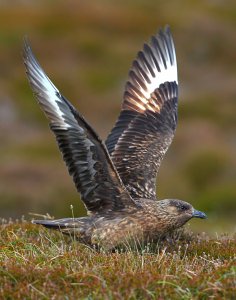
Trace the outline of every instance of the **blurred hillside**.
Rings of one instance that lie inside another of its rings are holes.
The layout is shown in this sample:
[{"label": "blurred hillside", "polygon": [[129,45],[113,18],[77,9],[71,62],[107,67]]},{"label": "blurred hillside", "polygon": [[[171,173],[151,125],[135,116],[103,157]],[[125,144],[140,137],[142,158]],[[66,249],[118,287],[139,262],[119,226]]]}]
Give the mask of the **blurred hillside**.
[{"label": "blurred hillside", "polygon": [[49,130],[47,121],[33,97],[26,78],[21,56],[23,36],[27,35],[37,57],[49,76],[62,93],[74,104],[101,136],[105,138],[112,127],[120,110],[123,90],[131,63],[141,46],[161,27],[169,23],[173,34],[177,53],[180,86],[179,109],[179,121],[175,139],[163,163],[158,177],[160,198],[179,198],[193,203],[197,208],[207,212],[210,218],[207,222],[193,221],[191,226],[212,232],[226,230],[231,232],[235,230],[236,203],[236,49],[236,2],[232,0],[186,1],[128,0],[118,2],[114,0],[84,1],[13,1],[1,0],[0,5],[0,195],[0,216],[16,218],[24,215],[30,219],[29,212],[42,214],[49,213],[56,217],[71,216],[70,203],[74,208],[74,213],[77,217],[85,212],[61,158],[53,136]]}]

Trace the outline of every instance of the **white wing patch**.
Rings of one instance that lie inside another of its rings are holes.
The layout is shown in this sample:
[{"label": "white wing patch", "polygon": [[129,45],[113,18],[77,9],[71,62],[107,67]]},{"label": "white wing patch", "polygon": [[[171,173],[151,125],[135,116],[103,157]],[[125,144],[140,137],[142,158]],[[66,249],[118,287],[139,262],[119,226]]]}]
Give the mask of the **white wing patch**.
[{"label": "white wing patch", "polygon": [[165,31],[160,31],[159,34],[152,38],[150,45],[145,44],[143,50],[139,52],[136,59],[133,63],[131,70],[129,74],[129,79],[126,86],[124,97],[123,109],[128,109],[135,110],[139,112],[143,112],[147,109],[155,111],[161,110],[158,104],[151,100],[153,92],[166,82],[174,82],[178,83],[177,66],[174,44],[172,38],[169,28],[166,28]]},{"label": "white wing patch", "polygon": [[[155,70],[156,74],[156,77],[151,78],[151,83],[146,83],[147,89],[147,91],[144,91],[143,89],[143,93],[146,98],[149,98],[152,93],[162,84],[166,82],[177,82],[177,70],[176,66],[172,66],[169,64],[166,69],[163,68],[159,73],[158,70]],[[146,102],[148,102],[147,100]]]},{"label": "white wing patch", "polygon": [[65,115],[61,109],[59,103],[63,104],[64,102],[60,93],[58,89],[54,85],[45,73],[34,56],[31,49],[29,45],[25,42],[25,48],[24,56],[25,64],[27,69],[27,73],[30,74],[29,79],[31,83],[34,87],[34,92],[40,105],[43,106],[43,110],[47,116],[50,120],[52,124],[57,124],[63,129],[67,129],[71,127],[67,120]]}]

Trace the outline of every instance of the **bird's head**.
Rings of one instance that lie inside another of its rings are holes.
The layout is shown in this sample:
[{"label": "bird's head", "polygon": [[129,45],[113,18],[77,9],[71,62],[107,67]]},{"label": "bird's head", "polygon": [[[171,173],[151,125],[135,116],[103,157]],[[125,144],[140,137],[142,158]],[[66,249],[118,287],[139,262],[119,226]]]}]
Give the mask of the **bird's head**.
[{"label": "bird's head", "polygon": [[192,218],[199,218],[203,219],[207,218],[206,214],[193,208],[194,207],[190,204],[184,201],[176,199],[163,199],[165,200],[157,201],[157,203],[160,209],[162,217],[168,220],[169,224],[173,229],[178,228],[182,226],[188,221]]}]

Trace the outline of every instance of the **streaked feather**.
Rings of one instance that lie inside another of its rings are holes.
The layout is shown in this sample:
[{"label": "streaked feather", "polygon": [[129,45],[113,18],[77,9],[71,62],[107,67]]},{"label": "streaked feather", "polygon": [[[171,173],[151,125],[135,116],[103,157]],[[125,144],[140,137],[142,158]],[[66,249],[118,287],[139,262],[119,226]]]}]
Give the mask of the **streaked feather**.
[{"label": "streaked feather", "polygon": [[24,61],[27,71],[28,78],[31,86],[43,111],[44,111],[50,122],[50,128],[54,133],[70,174],[72,176],[77,189],[81,194],[83,201],[90,212],[95,212],[111,210],[118,210],[128,206],[136,206],[122,183],[105,147],[93,129],[67,100],[61,94],[46,75],[34,56],[30,47],[25,40],[24,49]]},{"label": "streaked feather", "polygon": [[114,127],[106,140],[106,146],[123,182],[133,198],[141,198],[156,199],[156,176],[162,160],[173,138],[177,122],[177,103],[178,93],[177,66],[174,45],[168,26],[164,31],[161,30],[156,36],[151,39],[150,45],[145,44],[142,51],[138,53],[137,57],[134,61],[129,74],[129,78],[125,88],[124,99],[120,115]]}]

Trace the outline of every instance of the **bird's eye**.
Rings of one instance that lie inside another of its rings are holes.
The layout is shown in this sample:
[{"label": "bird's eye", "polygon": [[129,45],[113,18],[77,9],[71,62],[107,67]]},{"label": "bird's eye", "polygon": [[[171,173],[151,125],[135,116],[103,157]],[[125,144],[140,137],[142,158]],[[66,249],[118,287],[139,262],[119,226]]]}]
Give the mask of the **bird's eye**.
[{"label": "bird's eye", "polygon": [[180,207],[181,211],[182,209],[183,211],[188,209],[189,208],[185,205],[181,205]]}]

